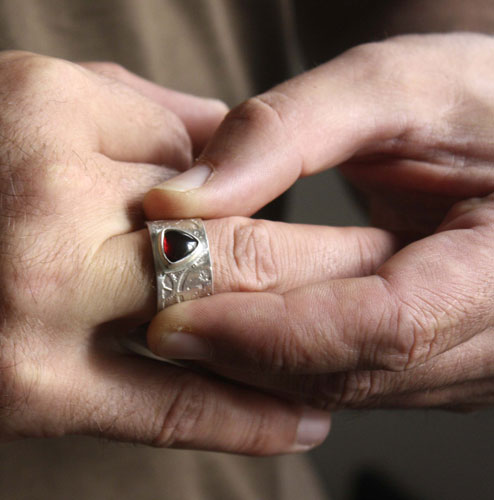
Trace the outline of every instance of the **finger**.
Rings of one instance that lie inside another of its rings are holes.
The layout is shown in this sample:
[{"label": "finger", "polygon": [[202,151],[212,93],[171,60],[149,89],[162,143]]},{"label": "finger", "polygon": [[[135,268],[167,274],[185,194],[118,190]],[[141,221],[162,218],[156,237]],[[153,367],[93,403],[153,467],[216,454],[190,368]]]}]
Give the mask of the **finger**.
[{"label": "finger", "polygon": [[[340,376],[338,393],[344,396],[337,402],[337,398],[327,397],[326,409],[348,407],[382,407],[408,408],[417,407],[438,407],[463,408],[488,406],[492,401],[494,383],[492,361],[494,357],[494,346],[491,341],[494,330],[490,327],[462,344],[409,371],[397,373],[383,371],[365,372]],[[330,396],[330,385],[335,389],[335,380],[325,388],[326,395]]]},{"label": "finger", "polygon": [[395,237],[390,233],[376,228],[338,227],[292,224],[238,217],[231,217],[205,222],[212,248],[211,250],[214,267],[215,291],[219,293],[235,291],[244,292],[270,291],[280,293],[308,284],[343,277],[371,275],[384,261],[396,251],[398,243]]},{"label": "finger", "polygon": [[[299,178],[342,163],[359,151],[379,146],[396,137],[403,137],[411,125],[411,110],[418,111],[404,84],[398,78],[390,83],[390,68],[386,68],[386,51],[393,54],[393,43],[359,47],[330,62],[276,87],[271,90],[244,103],[230,112],[197,162],[195,167],[186,173],[153,189],[145,199],[145,209],[148,217],[152,219],[168,216],[215,218],[230,215],[250,215],[283,192]],[[393,75],[398,77],[399,73],[393,68]]]},{"label": "finger", "polygon": [[[15,131],[20,126],[23,132],[37,134],[42,128],[44,132],[57,131],[57,143],[48,145],[45,154],[51,161],[60,162],[63,156],[65,163],[91,169],[92,165],[87,162],[86,153],[99,152],[115,160],[162,164],[183,170],[191,165],[191,145],[186,129],[179,118],[172,112],[127,86],[113,80],[106,79],[78,65],[61,60],[22,52],[14,52],[3,63],[9,66],[3,74],[7,92],[13,98],[4,103],[9,109],[15,107],[17,101],[27,102],[30,107],[25,113],[29,118],[26,123],[6,122]],[[13,113],[4,113],[6,119],[17,114]]]},{"label": "finger", "polygon": [[164,357],[178,357],[182,338],[185,352],[190,338],[207,342],[209,360],[220,366],[234,365],[246,369],[260,369],[268,372],[323,373],[363,369],[409,370],[462,343],[493,324],[494,274],[491,257],[492,249],[493,201],[487,198],[481,207],[460,216],[447,225],[448,230],[411,244],[394,255],[371,276],[334,280],[293,290],[281,295],[273,293],[223,294],[172,306],[159,313],[150,326],[147,338],[154,353]]},{"label": "finger", "polygon": [[494,378],[472,381],[432,390],[423,391],[394,398],[388,403],[385,403],[387,408],[426,408],[465,412],[470,412],[478,410],[492,408],[494,401]]},{"label": "finger", "polygon": [[96,73],[123,83],[141,94],[171,111],[182,120],[192,141],[195,155],[201,152],[218,126],[226,115],[228,108],[222,101],[216,99],[204,98],[175,91],[158,85],[137,75],[114,63],[102,62],[85,62],[80,65]]},{"label": "finger", "polygon": [[[151,186],[177,175],[177,170],[165,166],[146,163],[132,163],[112,160],[97,152],[93,158],[99,169],[101,178],[103,179],[101,193],[105,203],[101,203],[101,198],[97,196],[98,187],[92,186],[91,193],[94,197],[93,209],[98,211],[99,225],[101,231],[100,242],[118,235],[123,235],[141,229],[145,224],[145,219],[142,207],[142,199]],[[81,195],[86,196],[87,192]]]},{"label": "finger", "polygon": [[[389,233],[375,228],[344,228],[295,225],[236,217],[205,222],[212,258],[215,293],[234,291],[271,291],[280,293],[305,284],[340,277],[369,275],[396,250],[396,239]],[[135,233],[111,239],[101,247],[88,272],[95,284],[91,290],[92,297],[102,296],[101,300],[93,301],[99,306],[106,304],[105,310],[95,314],[102,322],[124,315],[136,316],[148,321],[155,311],[154,273],[148,231],[140,231]],[[103,300],[105,296],[116,297],[110,302]],[[95,276],[106,276],[103,282]],[[93,313],[87,316],[93,318]]]},{"label": "finger", "polygon": [[494,356],[494,347],[491,341],[494,329],[490,328],[462,344],[413,369],[400,372],[381,370],[353,371],[319,375],[310,375],[283,373],[267,373],[260,371],[246,371],[238,366],[220,367],[210,363],[203,364],[209,369],[231,380],[239,381],[253,387],[261,388],[275,395],[328,411],[348,409],[397,408],[432,408],[437,407],[458,410],[487,407],[492,404],[494,391],[494,381],[492,363]]},{"label": "finger", "polygon": [[[493,379],[492,359],[494,359],[494,347],[491,342],[493,329],[489,328],[466,342],[440,355],[418,367],[402,372],[392,372],[383,370],[363,371],[353,371],[317,376],[267,376],[259,373],[248,376],[237,372],[232,378],[231,374],[222,370],[221,374],[236,380],[249,380],[251,385],[277,390],[281,394],[290,395],[305,403],[329,410],[398,407],[414,407],[420,400],[423,407],[436,406],[435,396],[426,401],[424,397],[449,391],[456,393],[456,398],[449,403],[460,405],[472,403],[471,394],[460,391],[460,387],[483,386],[482,382]],[[476,401],[481,402],[480,392],[476,390]],[[486,391],[483,396],[490,396],[490,391]]]},{"label": "finger", "polygon": [[[257,455],[270,455],[279,453],[303,451],[323,442],[329,430],[329,413],[310,410],[295,404],[187,370],[129,355],[107,354],[98,346],[98,350],[76,353],[59,351],[57,361],[37,378],[30,391],[30,414],[47,421],[37,424],[48,433],[65,434],[84,433],[112,439],[150,444],[161,447],[203,449]],[[47,401],[46,394],[50,394],[54,399]],[[56,376],[63,369],[64,377]]]},{"label": "finger", "polygon": [[182,171],[191,165],[191,145],[189,136],[181,120],[172,112],[134,89],[115,80],[104,77],[74,64],[79,73],[83,72],[88,80],[87,90],[88,94],[85,104],[85,117],[92,133],[90,145],[92,149],[118,161],[164,164]]},{"label": "finger", "polygon": [[[47,182],[50,192],[50,198],[56,200],[58,210],[65,210],[70,216],[71,221],[79,221],[81,214],[91,214],[90,222],[70,229],[74,238],[73,242],[79,242],[81,235],[85,233],[86,248],[89,270],[93,269],[91,259],[99,250],[105,241],[140,229],[145,226],[145,219],[142,209],[142,198],[150,187],[177,174],[176,170],[168,167],[146,163],[131,163],[112,160],[100,153],[87,153],[84,160],[86,168],[81,176],[76,165],[72,176],[60,176],[60,169],[49,173]],[[46,231],[52,231],[55,239],[59,239],[60,227],[52,224]],[[80,236],[75,239],[76,231]]]}]

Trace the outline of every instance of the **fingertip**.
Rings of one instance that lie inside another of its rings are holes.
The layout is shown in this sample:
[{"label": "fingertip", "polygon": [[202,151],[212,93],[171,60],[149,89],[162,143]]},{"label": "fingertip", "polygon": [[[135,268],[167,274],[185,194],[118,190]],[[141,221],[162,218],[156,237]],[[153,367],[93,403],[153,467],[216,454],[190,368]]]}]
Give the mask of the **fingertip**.
[{"label": "fingertip", "polygon": [[229,107],[226,103],[219,99],[211,98],[204,98],[203,100],[208,112],[214,115],[219,117],[224,118],[229,111]]},{"label": "fingertip", "polygon": [[192,332],[192,326],[189,319],[194,317],[194,313],[189,311],[195,300],[172,305],[157,313],[148,325],[146,334],[148,347],[157,355],[162,355],[163,345],[166,336],[172,333]]},{"label": "fingertip", "polygon": [[157,339],[162,331],[169,329],[173,330],[172,326],[175,322],[170,323],[167,321],[170,315],[171,311],[177,308],[181,308],[183,304],[176,304],[169,307],[158,312],[152,319],[149,323],[147,327],[147,334],[146,332],[148,346],[153,350],[153,346],[155,348]]},{"label": "fingertip", "polygon": [[178,219],[198,217],[204,217],[196,200],[193,196],[189,196],[188,193],[166,189],[159,185],[147,192],[143,200],[143,210],[147,220],[163,220]]},{"label": "fingertip", "polygon": [[168,219],[176,217],[184,218],[199,217],[204,216],[197,203],[200,199],[196,191],[207,183],[213,175],[212,167],[205,165],[197,165],[151,189],[146,195],[143,201],[143,208],[148,219],[152,220],[161,219]]},{"label": "fingertip", "polygon": [[295,442],[291,450],[293,452],[305,452],[323,443],[329,434],[331,426],[331,417],[329,412],[309,407],[305,407],[297,427],[296,437]]},{"label": "fingertip", "polygon": [[212,360],[212,347],[209,341],[205,338],[189,333],[189,329],[187,326],[187,320],[184,316],[181,305],[177,305],[171,314],[165,314],[163,310],[152,320],[148,327],[147,334],[147,345],[154,355],[164,359],[175,360],[185,360],[208,361]]},{"label": "fingertip", "polygon": [[[231,215],[231,192],[226,188],[224,179],[219,179],[219,184],[216,180],[217,173],[212,167],[205,163],[199,163],[182,173],[152,188],[145,196],[143,202],[143,208],[146,216],[149,220],[170,219],[178,219],[198,217],[206,219],[217,218]],[[248,211],[248,206],[243,208]],[[244,211],[240,207],[239,212]]]},{"label": "fingertip", "polygon": [[203,164],[197,164],[188,170],[162,183],[158,188],[164,190],[169,191],[186,193],[203,187],[213,176],[213,170],[209,165]]}]

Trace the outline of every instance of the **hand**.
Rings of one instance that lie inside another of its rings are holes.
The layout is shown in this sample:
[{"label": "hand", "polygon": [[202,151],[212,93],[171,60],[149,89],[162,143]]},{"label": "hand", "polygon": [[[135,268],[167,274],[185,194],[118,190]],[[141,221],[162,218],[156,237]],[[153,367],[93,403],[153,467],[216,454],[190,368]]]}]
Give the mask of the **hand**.
[{"label": "hand", "polygon": [[[189,447],[262,454],[305,449],[317,443],[312,433],[311,442],[296,443],[297,430],[303,411],[302,406],[186,370],[131,355],[119,347],[118,336],[150,319],[155,312],[154,274],[149,239],[143,223],[141,197],[153,186],[190,167],[192,146],[199,150],[226,113],[223,103],[180,94],[153,85],[114,65],[93,63],[83,66],[26,53],[9,52],[0,54],[0,319],[0,439],[12,439],[23,436],[48,436],[81,433],[162,446]],[[323,439],[329,425],[327,416],[307,410],[305,422],[322,421]]]},{"label": "hand", "polygon": [[[260,293],[225,293],[169,307],[152,321],[147,342],[156,354],[186,356],[184,339],[204,340],[209,347],[206,366],[223,374],[330,409],[349,407],[441,407],[468,409],[492,404],[494,391],[494,195],[494,144],[492,140],[494,112],[494,40],[490,37],[468,34],[401,37],[358,47],[323,65],[250,100],[230,112],[193,169],[150,191],[144,201],[148,217],[181,216],[220,217],[251,213],[289,187],[296,179],[340,164],[345,175],[368,195],[373,219],[387,232],[371,234],[369,229],[352,229],[354,246],[318,237],[323,228],[279,231],[264,223],[253,227],[240,253],[235,233],[222,244],[233,249],[239,267],[245,267]],[[387,255],[381,241],[395,237],[400,243]],[[331,252],[336,256],[327,268]],[[243,291],[238,285],[229,291]]]}]

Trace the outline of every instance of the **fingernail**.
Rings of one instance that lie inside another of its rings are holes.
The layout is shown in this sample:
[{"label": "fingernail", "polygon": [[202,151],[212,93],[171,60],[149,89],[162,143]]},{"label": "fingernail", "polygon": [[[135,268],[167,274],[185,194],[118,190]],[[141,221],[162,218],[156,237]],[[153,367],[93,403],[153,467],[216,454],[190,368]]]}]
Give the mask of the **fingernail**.
[{"label": "fingernail", "polygon": [[204,185],[211,175],[213,170],[207,165],[196,165],[190,169],[163,183],[158,187],[161,189],[184,192],[198,188]]},{"label": "fingernail", "polygon": [[324,411],[306,407],[303,413],[297,429],[296,442],[292,451],[306,451],[322,443],[326,438],[329,432],[331,422],[329,413]]},{"label": "fingernail", "polygon": [[207,360],[211,359],[211,346],[207,340],[188,333],[177,332],[167,333],[162,340],[155,353],[164,358],[182,360]]}]

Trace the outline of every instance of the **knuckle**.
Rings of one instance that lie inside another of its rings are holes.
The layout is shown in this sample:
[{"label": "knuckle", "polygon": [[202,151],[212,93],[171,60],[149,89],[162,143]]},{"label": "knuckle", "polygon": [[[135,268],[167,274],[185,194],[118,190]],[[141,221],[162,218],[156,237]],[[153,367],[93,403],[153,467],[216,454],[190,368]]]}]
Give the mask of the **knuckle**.
[{"label": "knuckle", "polygon": [[[174,397],[164,410],[160,409],[157,414],[155,428],[159,429],[158,435],[151,444],[161,447],[173,447],[177,448],[188,447],[192,444],[199,447],[207,445],[208,449],[219,444],[212,439],[217,439],[214,435],[216,431],[211,423],[221,419],[232,420],[228,413],[224,414],[221,405],[216,404],[214,398],[208,395],[209,386],[189,374],[180,375]],[[269,412],[259,411],[256,416],[251,418],[242,429],[238,421],[232,422],[239,430],[229,442],[223,442],[222,446],[225,450],[256,455],[263,455],[269,452],[269,445],[272,440],[272,421]]]},{"label": "knuckle", "polygon": [[[418,305],[411,302],[399,301],[396,314],[391,321],[387,323],[386,333],[376,346],[377,352],[377,363],[380,368],[390,371],[405,371],[422,364],[435,354],[443,325],[435,310],[428,310],[422,305]],[[433,308],[438,307],[433,304]]]},{"label": "knuckle", "polygon": [[83,76],[84,71],[75,64],[58,59],[22,52],[23,53],[8,54],[0,58],[0,105],[2,109],[1,123],[4,138],[10,146],[10,157],[34,160],[47,155],[53,148],[53,134],[48,134],[58,127],[62,126],[65,131],[67,127],[67,113],[73,113],[78,101],[73,99],[75,95],[84,98],[88,93],[88,78]]},{"label": "knuckle", "polygon": [[410,314],[409,307],[404,305],[399,305],[397,315],[391,321],[383,319],[380,324],[386,324],[381,340],[374,345],[376,363],[379,368],[390,371],[395,371],[400,372],[412,367],[415,361],[414,357],[416,352],[417,342],[420,327],[414,316]]},{"label": "knuckle", "polygon": [[357,408],[370,407],[376,404],[376,398],[378,401],[382,391],[382,378],[378,372],[368,371],[357,371],[339,374],[336,382],[340,387],[336,392],[331,401],[331,396],[329,400],[334,408]]},{"label": "knuckle", "polygon": [[294,113],[294,106],[285,106],[285,102],[290,99],[279,92],[270,91],[272,92],[250,98],[229,112],[226,118],[230,121],[238,121],[254,129],[261,128],[272,133],[282,133],[283,137],[287,135],[290,129],[287,125],[287,121]]},{"label": "knuckle", "polygon": [[446,330],[444,322],[440,317],[442,313],[435,311],[427,311],[421,310],[416,312],[409,323],[409,331],[408,336],[411,340],[411,345],[406,353],[403,353],[402,359],[404,362],[403,369],[410,369],[419,366],[438,353],[441,349],[444,342],[442,338],[442,333]]},{"label": "knuckle", "polygon": [[309,404],[330,411],[334,411],[344,409],[349,409],[370,408],[377,407],[387,391],[386,383],[386,379],[382,372],[376,371],[350,371],[348,372],[342,372],[316,377],[307,378],[304,386],[302,386],[303,393],[311,395],[308,401]]},{"label": "knuckle", "polygon": [[244,122],[249,126],[256,127],[260,124],[265,125],[266,120],[272,120],[272,114],[268,107],[266,107],[258,98],[254,97],[242,103],[234,108],[228,113],[227,118],[230,121],[235,121]]},{"label": "knuckle", "polygon": [[378,274],[380,280],[381,294],[387,298],[382,303],[382,307],[374,309],[372,323],[367,322],[368,335],[374,340],[372,342],[364,341],[361,357],[368,363],[367,368],[378,369],[389,371],[402,371],[408,368],[412,360],[418,329],[417,316],[410,304],[405,301],[397,291],[396,284],[389,281],[389,277],[385,274]]},{"label": "knuckle", "polygon": [[239,441],[235,446],[235,452],[258,456],[272,455],[271,451],[273,439],[273,420],[269,413],[265,413],[260,410],[255,416],[251,418],[247,430]]},{"label": "knuckle", "polygon": [[482,198],[476,197],[462,200],[454,204],[449,210],[442,224],[442,228],[446,229],[449,224],[454,224],[454,228],[470,228],[474,227],[478,229],[484,227],[490,231],[492,227],[494,219],[494,196],[492,194]]},{"label": "knuckle", "polygon": [[16,61],[26,58],[34,56],[34,54],[30,52],[26,51],[18,50],[5,50],[0,52],[0,67],[2,70],[1,74],[5,77],[6,71],[4,71],[16,63]]},{"label": "knuckle", "polygon": [[452,220],[456,219],[473,211],[475,211],[482,206],[482,198],[470,198],[468,199],[462,200],[454,204],[450,209],[447,215],[446,214],[446,219]]},{"label": "knuckle", "polygon": [[258,360],[258,367],[263,371],[281,374],[289,372],[295,369],[302,371],[310,366],[310,359],[306,355],[306,351],[287,335],[273,335],[273,337],[265,340],[259,347],[258,354],[254,357]]},{"label": "knuckle", "polygon": [[274,334],[264,336],[263,342],[259,342],[256,349],[252,354],[252,359],[256,360],[261,370],[279,373],[289,373],[295,370],[300,373],[313,371],[319,363],[324,364],[322,359],[328,351],[325,332],[316,328],[310,323],[306,321],[307,302],[298,300],[298,298],[287,295],[272,295],[271,306],[271,315],[269,329]]},{"label": "knuckle", "polygon": [[60,59],[28,53],[22,53],[9,56],[3,63],[4,67],[3,76],[12,84],[13,88],[28,96],[35,92],[36,95],[48,98],[51,91],[57,89],[57,99],[64,99],[66,93],[71,91],[75,79],[80,78],[83,73],[81,69],[75,64]]},{"label": "knuckle", "polygon": [[230,221],[227,230],[231,244],[230,260],[228,259],[231,282],[239,284],[237,291],[264,291],[274,288],[278,281],[277,264],[276,266],[277,244],[273,235],[273,224],[268,221],[260,220],[239,220],[235,218]]},{"label": "knuckle", "polygon": [[[421,62],[420,57],[407,46],[407,37],[394,37],[386,40],[361,44],[348,50],[342,55],[350,63],[348,67],[351,72],[351,80],[355,83],[361,85],[363,89],[369,89],[369,92],[375,92],[375,88],[384,85],[389,93],[393,93],[410,95],[410,89],[414,87],[415,92],[418,92],[417,72],[410,70]],[[426,82],[421,86],[426,88]]]},{"label": "knuckle", "polygon": [[387,41],[373,42],[358,45],[346,51],[342,56],[351,62],[352,75],[354,80],[359,82],[374,81],[379,78],[384,74],[389,74],[389,67],[391,63],[396,64],[396,59],[393,55],[391,48],[391,44]]},{"label": "knuckle", "polygon": [[197,377],[187,374],[183,374],[178,382],[178,386],[173,397],[164,411],[161,409],[157,417],[159,433],[155,441],[156,445],[162,447],[180,446],[189,443],[194,437],[194,429],[200,425],[202,420],[206,418],[209,412],[209,408],[212,404],[206,396],[207,392]]}]

